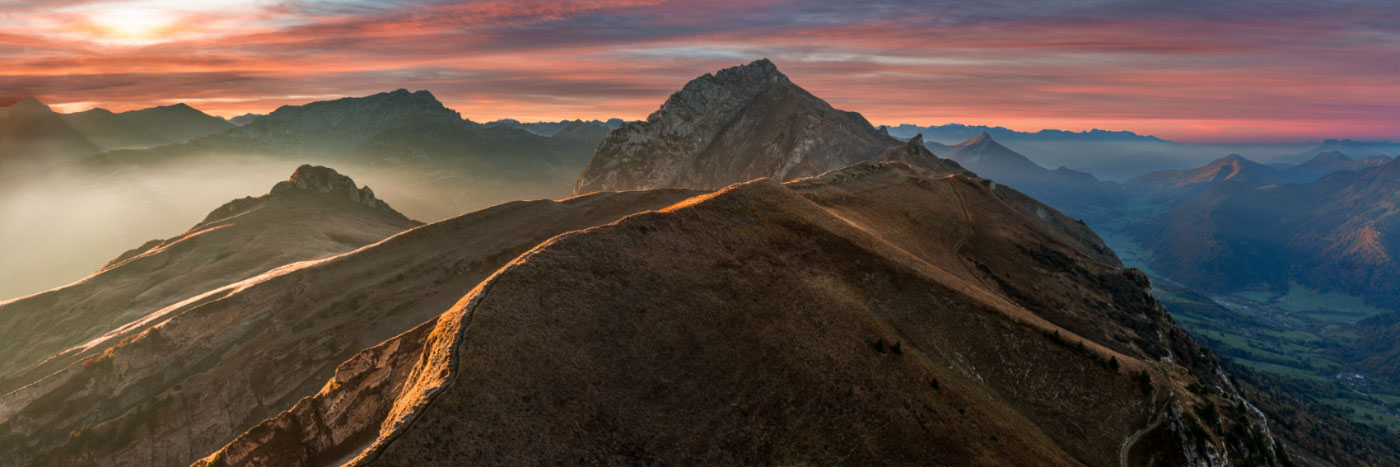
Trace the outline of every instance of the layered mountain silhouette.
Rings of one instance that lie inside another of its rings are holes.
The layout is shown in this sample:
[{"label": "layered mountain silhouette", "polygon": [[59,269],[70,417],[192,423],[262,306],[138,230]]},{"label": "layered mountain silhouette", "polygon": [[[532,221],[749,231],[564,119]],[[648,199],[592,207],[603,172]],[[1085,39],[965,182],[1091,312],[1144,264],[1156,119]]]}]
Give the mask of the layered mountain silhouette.
[{"label": "layered mountain silhouette", "polygon": [[180,142],[225,130],[233,126],[218,117],[210,116],[184,104],[115,113],[100,108],[69,114],[58,113],[32,97],[23,99],[7,107],[0,107],[0,171],[8,175],[26,174],[50,166],[107,150],[148,147]]},{"label": "layered mountain silhouette", "polygon": [[1266,165],[1255,162],[1234,153],[1200,167],[1184,170],[1157,171],[1128,180],[1123,185],[1129,189],[1155,198],[1176,202],[1184,201],[1224,182],[1231,182],[1248,187],[1258,187],[1286,183],[1307,183],[1339,171],[1356,171],[1381,165],[1392,159],[1385,156],[1373,156],[1360,160],[1354,160],[1341,152],[1319,152],[1306,162],[1296,165],[1277,164]]},{"label": "layered mountain silhouette", "polygon": [[1118,184],[1099,180],[1091,174],[1063,167],[1052,170],[1044,168],[1022,155],[996,142],[990,133],[984,132],[957,145],[944,145],[930,142],[926,144],[936,153],[983,177],[1007,184],[1031,196],[1075,217],[1088,217],[1121,204],[1124,199],[1121,188]]},{"label": "layered mountain silhouette", "polygon": [[1312,181],[1338,171],[1357,171],[1367,168],[1382,165],[1388,162],[1393,158],[1383,155],[1376,155],[1357,160],[1337,151],[1318,152],[1314,157],[1301,164],[1290,166],[1283,166],[1275,165],[1274,167],[1279,170],[1284,178],[1296,183],[1304,183]]},{"label": "layered mountain silhouette", "polygon": [[954,142],[972,139],[984,134],[1007,140],[1026,141],[1077,141],[1092,142],[1115,141],[1142,142],[1162,142],[1166,141],[1150,135],[1139,135],[1130,131],[1116,131],[1096,129],[1078,132],[1052,129],[1046,129],[1035,132],[1026,132],[1011,130],[1000,126],[968,125],[953,123],[944,125],[922,126],[910,124],[901,124],[888,127],[889,134],[897,138],[906,139],[920,133],[934,142]]},{"label": "layered mountain silhouette", "polygon": [[1400,305],[1400,285],[1393,279],[1400,276],[1400,265],[1393,259],[1400,248],[1400,224],[1396,209],[1400,187],[1400,162],[1393,161],[1359,171],[1339,171],[1308,184],[1256,185],[1230,181],[1219,184],[1134,229],[1136,238],[1151,251],[1152,268],[1177,280],[1205,290],[1228,291],[1259,285],[1280,286],[1294,280],[1315,289],[1361,296],[1378,305],[1389,307]]},{"label": "layered mountain silhouette", "polygon": [[7,324],[0,332],[0,352],[8,356],[0,362],[0,393],[9,392],[72,363],[100,354],[123,338],[138,333],[178,307],[206,299],[206,292],[298,261],[311,260],[349,251],[417,225],[376,198],[368,187],[356,187],[353,180],[324,167],[301,166],[288,180],[277,184],[268,195],[234,200],[212,211],[204,220],[178,236],[148,242],[123,254],[87,278],[53,290],[0,303],[0,320]]},{"label": "layered mountain silhouette", "polygon": [[[1274,455],[1216,443],[1210,435],[1196,441],[1172,427],[1188,421],[1168,387],[1191,374],[1214,375],[1213,366],[1147,295],[1145,277],[1087,257],[1085,246],[1006,204],[989,182],[963,176],[928,178],[904,163],[865,163],[783,185],[764,178],[547,241],[497,271],[435,320],[360,353],[342,365],[318,393],[249,431],[199,464],[295,464],[350,459],[353,464],[646,462],[752,463],[848,461],[968,464],[1027,462],[1050,465],[1184,463],[1209,455]],[[1247,416],[1224,423],[1261,433],[1258,421]],[[1214,384],[1230,398],[1238,397],[1224,382]]]},{"label": "layered mountain silhouette", "polygon": [[109,172],[137,166],[192,164],[241,157],[300,162],[310,160],[375,174],[406,179],[402,182],[426,189],[393,192],[397,205],[413,217],[440,219],[514,199],[567,196],[569,187],[607,131],[605,126],[578,122],[580,126],[562,129],[550,138],[521,129],[507,126],[485,126],[462,118],[458,112],[446,107],[429,92],[400,90],[367,96],[314,102],[297,106],[285,106],[227,131],[183,143],[138,150],[110,151],[84,159],[84,168],[94,172]]},{"label": "layered mountain silhouette", "polygon": [[522,129],[543,136],[552,136],[568,127],[580,125],[592,127],[597,126],[605,127],[609,131],[620,127],[625,121],[616,117],[605,121],[595,120],[588,121],[580,120],[563,120],[555,122],[522,122],[512,119],[505,119],[488,122],[483,125],[489,127],[503,126]]},{"label": "layered mountain silhouette", "polygon": [[1314,158],[1319,154],[1329,152],[1340,152],[1354,157],[1365,158],[1376,156],[1392,157],[1400,154],[1400,143],[1387,141],[1359,141],[1347,139],[1341,140],[1327,140],[1316,147],[1302,153],[1292,155],[1276,157],[1269,161],[1273,164],[1294,165],[1304,163]]},{"label": "layered mountain silhouette", "polygon": [[1203,166],[1186,170],[1174,170],[1153,172],[1139,176],[1124,182],[1126,188],[1146,194],[1151,197],[1176,202],[1184,201],[1224,182],[1232,182],[1240,186],[1252,188],[1288,182],[1276,169],[1250,160],[1237,154],[1231,154]]},{"label": "layered mountain silhouette", "polygon": [[796,85],[771,62],[765,59],[702,76],[689,82],[644,121],[623,124],[598,146],[574,189],[574,193],[666,187],[714,189],[731,183],[765,177],[788,180],[809,176],[869,159],[901,142],[876,129],[857,113],[838,110]]}]

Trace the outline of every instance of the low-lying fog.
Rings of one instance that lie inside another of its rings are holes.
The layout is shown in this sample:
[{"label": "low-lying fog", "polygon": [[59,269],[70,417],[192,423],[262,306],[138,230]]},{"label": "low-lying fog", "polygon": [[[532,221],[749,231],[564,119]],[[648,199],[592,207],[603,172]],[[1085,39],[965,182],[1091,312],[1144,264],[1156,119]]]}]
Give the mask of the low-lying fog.
[{"label": "low-lying fog", "polygon": [[513,200],[568,197],[574,179],[560,175],[557,180],[535,183],[458,177],[444,171],[410,168],[357,167],[338,162],[310,160],[298,162],[241,156],[225,158],[202,158],[196,163],[154,167],[126,168],[107,173],[70,164],[27,176],[7,176],[0,180],[0,267],[0,301],[33,294],[82,279],[128,249],[134,248],[149,240],[175,237],[205,218],[210,211],[233,199],[266,194],[276,182],[287,179],[300,163],[326,165],[354,179],[357,184],[370,186],[378,197],[409,217],[427,223]]}]

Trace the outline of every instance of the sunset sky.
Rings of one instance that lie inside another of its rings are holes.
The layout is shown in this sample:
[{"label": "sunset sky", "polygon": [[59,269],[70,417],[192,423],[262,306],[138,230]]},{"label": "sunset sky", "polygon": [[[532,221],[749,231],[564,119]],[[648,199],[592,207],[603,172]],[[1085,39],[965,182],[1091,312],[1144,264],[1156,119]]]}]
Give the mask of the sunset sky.
[{"label": "sunset sky", "polygon": [[174,0],[106,1],[64,0],[0,0],[0,106],[32,94],[63,112],[98,107],[121,110],[183,102],[219,116],[269,112],[278,106],[404,88],[425,89],[472,120],[639,119],[657,108],[666,96],[697,75],[764,57],[772,59],[793,81],[842,109],[858,111],[877,124],[988,124],[1020,129],[1125,129],[1183,141],[1291,141],[1327,138],[1400,139],[1400,1],[1114,1],[840,2],[651,0],[434,2],[430,1]]}]

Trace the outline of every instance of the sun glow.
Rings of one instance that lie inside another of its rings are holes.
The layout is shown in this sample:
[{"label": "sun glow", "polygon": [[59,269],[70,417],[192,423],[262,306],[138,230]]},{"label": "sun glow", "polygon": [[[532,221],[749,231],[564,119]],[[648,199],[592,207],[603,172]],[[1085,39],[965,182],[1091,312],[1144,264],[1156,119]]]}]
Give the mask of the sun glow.
[{"label": "sun glow", "polygon": [[90,17],[95,32],[101,40],[123,44],[147,44],[160,42],[163,36],[171,30],[175,23],[175,18],[167,12],[152,8],[131,7],[110,9],[94,14]]}]

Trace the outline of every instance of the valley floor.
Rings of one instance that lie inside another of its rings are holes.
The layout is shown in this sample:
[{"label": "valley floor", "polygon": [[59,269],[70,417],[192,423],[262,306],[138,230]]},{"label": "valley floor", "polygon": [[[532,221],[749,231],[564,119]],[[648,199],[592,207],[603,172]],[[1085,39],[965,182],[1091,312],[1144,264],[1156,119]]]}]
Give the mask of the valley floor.
[{"label": "valley floor", "polygon": [[1117,254],[1126,266],[1144,271],[1153,279],[1155,297],[1167,306],[1176,321],[1195,338],[1221,354],[1250,369],[1274,376],[1295,394],[1322,402],[1339,417],[1392,434],[1400,433],[1400,382],[1365,374],[1340,355],[1343,344],[1356,338],[1346,327],[1369,317],[1393,311],[1367,305],[1361,298],[1333,293],[1319,293],[1296,283],[1278,287],[1288,292],[1282,293],[1263,287],[1220,294],[1200,294],[1152,269],[1148,264],[1148,255],[1125,231],[1128,226],[1147,217],[1160,207],[1138,203],[1088,222]]}]

